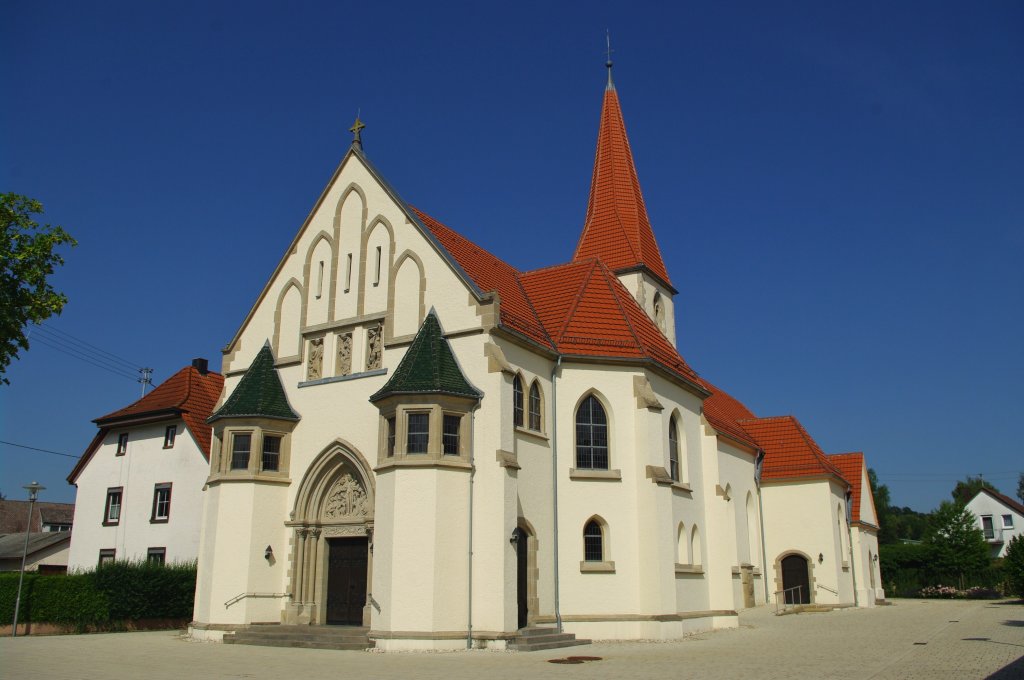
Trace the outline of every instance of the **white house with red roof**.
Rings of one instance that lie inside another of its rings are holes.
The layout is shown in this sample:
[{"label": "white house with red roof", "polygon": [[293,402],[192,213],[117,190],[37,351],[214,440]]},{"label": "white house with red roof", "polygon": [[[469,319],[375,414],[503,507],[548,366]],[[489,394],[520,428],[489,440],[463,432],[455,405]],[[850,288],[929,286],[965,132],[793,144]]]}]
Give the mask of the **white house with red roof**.
[{"label": "white house with red roof", "polygon": [[204,484],[208,475],[211,428],[206,422],[223,388],[222,375],[208,370],[206,359],[196,359],[133,404],[94,420],[99,430],[68,477],[68,482],[76,486],[75,523],[68,562],[69,569],[89,569],[106,560],[152,560],[162,562],[188,562],[197,558]]},{"label": "white house with red roof", "polygon": [[[765,552],[759,471],[773,455],[748,409],[695,373],[676,348],[674,289],[647,214],[609,65],[590,195],[582,233],[571,262],[522,272],[402,199],[364,155],[358,119],[352,145],[223,353],[224,395],[210,419],[213,431],[202,527],[193,636],[239,642],[283,628],[339,624],[359,627],[383,649],[438,649],[476,646],[532,648],[539,628],[592,638],[674,638],[696,630],[737,626],[737,610],[767,601],[780,586],[776,563],[793,551],[809,552],[820,543],[793,536]],[[822,475],[829,490],[789,504],[800,518],[818,514],[831,529],[834,493],[842,500],[850,486],[825,458]],[[820,587],[833,587],[836,603],[853,603],[853,586],[821,576]],[[822,532],[820,551],[839,561],[841,538]]]},{"label": "white house with red roof", "polygon": [[979,529],[983,530],[984,537],[989,546],[992,557],[1005,557],[1009,543],[1015,537],[1024,535],[1024,504],[993,489],[985,488],[980,491],[965,506],[975,515]]}]

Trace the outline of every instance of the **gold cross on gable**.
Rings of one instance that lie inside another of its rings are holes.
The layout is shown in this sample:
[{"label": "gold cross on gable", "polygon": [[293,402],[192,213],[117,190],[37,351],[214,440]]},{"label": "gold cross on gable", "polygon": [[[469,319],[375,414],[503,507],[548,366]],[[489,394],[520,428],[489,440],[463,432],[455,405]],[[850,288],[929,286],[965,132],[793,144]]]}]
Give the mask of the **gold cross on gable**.
[{"label": "gold cross on gable", "polygon": [[366,127],[357,114],[356,119],[353,126],[348,130],[353,133],[353,144],[361,145],[361,131]]}]

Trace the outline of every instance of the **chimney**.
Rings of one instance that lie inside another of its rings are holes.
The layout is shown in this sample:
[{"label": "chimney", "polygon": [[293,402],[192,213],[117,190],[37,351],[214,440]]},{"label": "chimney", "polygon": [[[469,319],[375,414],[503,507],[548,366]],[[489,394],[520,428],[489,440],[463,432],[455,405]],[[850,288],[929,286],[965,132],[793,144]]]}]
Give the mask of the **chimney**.
[{"label": "chimney", "polygon": [[207,359],[203,358],[194,358],[192,361],[192,366],[202,375],[206,375],[208,372],[208,363]]}]

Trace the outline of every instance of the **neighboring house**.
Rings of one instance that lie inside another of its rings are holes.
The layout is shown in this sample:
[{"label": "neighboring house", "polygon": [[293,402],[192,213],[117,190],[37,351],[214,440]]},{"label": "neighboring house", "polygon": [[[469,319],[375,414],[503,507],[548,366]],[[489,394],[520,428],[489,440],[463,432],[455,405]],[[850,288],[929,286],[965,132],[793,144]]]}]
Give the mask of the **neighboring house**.
[{"label": "neighboring house", "polygon": [[71,532],[67,531],[30,533],[26,552],[25,533],[0,533],[0,571],[20,571],[23,555],[26,555],[25,567],[26,571],[37,571],[44,574],[59,574],[67,571]]},{"label": "neighboring house", "polygon": [[197,555],[203,488],[209,468],[210,427],[205,423],[222,389],[223,377],[208,370],[206,359],[196,359],[135,403],[95,420],[99,430],[67,479],[77,487],[74,534],[68,566],[73,569],[89,569],[106,560],[192,561]]},{"label": "neighboring house", "polygon": [[[31,532],[62,532],[71,530],[74,513],[74,504],[36,501],[32,506]],[[1,499],[0,504],[0,534],[24,532],[29,521],[28,515],[30,502],[26,500],[19,500]]]},{"label": "neighboring house", "polygon": [[983,488],[965,506],[976,516],[979,527],[983,530],[985,540],[989,544],[992,557],[1004,557],[1009,543],[1014,537],[1024,534],[1024,504],[992,489]]},{"label": "neighboring house", "polygon": [[[676,638],[690,631],[738,625],[737,609],[763,602],[786,586],[785,557],[799,554],[811,602],[853,604],[855,585],[841,563],[849,559],[846,505],[852,487],[793,419],[761,419],[695,372],[676,349],[674,289],[646,212],[610,69],[584,226],[570,263],[521,272],[403,200],[363,154],[357,120],[356,138],[223,354],[224,396],[209,420],[213,433],[199,549],[199,572],[192,635],[212,639],[251,624],[353,624],[366,626],[379,648],[463,648],[468,640],[501,648],[526,625],[561,625],[569,632],[596,638]],[[787,474],[787,453],[773,436],[776,420],[811,470]],[[762,523],[759,480],[767,502]]]}]

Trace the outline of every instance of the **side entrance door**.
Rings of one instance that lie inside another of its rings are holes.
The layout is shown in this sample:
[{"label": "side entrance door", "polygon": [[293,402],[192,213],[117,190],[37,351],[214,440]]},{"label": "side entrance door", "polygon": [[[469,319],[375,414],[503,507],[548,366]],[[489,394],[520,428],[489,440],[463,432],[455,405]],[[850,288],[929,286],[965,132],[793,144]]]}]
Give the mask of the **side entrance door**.
[{"label": "side entrance door", "polygon": [[368,560],[368,543],[366,537],[328,539],[329,550],[326,607],[326,624],[363,626],[363,610],[366,600],[366,583]]},{"label": "side entrance door", "polygon": [[516,541],[517,569],[517,591],[518,627],[523,628],[528,625],[528,586],[527,582],[528,556],[528,534],[520,528],[515,529]]},{"label": "side entrance door", "polygon": [[[810,604],[810,598],[808,568],[807,560],[799,555],[790,555],[782,559],[781,569],[782,568],[783,587],[785,591],[785,604]],[[790,590],[798,586],[799,590]]]}]

